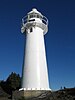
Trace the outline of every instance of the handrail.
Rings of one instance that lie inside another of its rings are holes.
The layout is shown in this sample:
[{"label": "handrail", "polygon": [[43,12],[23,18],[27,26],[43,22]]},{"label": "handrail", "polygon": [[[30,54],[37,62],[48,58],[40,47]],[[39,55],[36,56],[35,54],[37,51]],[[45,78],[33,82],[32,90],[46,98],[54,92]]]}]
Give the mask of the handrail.
[{"label": "handrail", "polygon": [[44,19],[47,23],[48,26],[48,20],[44,15],[43,17],[43,21]]},{"label": "handrail", "polygon": [[[47,25],[48,25],[48,20],[44,15],[41,19],[44,24]],[[28,19],[28,15],[22,18],[22,24],[23,24],[27,23]],[[39,18],[37,16],[33,16],[35,17],[31,17],[34,18]],[[31,19],[30,17],[29,20]],[[35,13],[35,15],[36,15],[36,14]],[[36,20],[35,19],[35,21],[36,21]]]},{"label": "handrail", "polygon": [[24,16],[22,19],[22,23],[26,22],[27,21],[27,17],[29,16]]}]

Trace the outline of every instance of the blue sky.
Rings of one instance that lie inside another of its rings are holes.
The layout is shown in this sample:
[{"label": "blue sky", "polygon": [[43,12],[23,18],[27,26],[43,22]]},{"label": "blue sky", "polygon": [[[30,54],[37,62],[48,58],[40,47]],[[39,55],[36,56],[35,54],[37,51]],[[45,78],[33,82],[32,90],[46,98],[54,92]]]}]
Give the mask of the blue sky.
[{"label": "blue sky", "polygon": [[48,66],[49,76],[50,85],[51,89],[55,90],[60,89],[61,85],[63,87],[75,87],[75,0],[1,0],[0,3],[0,80],[4,79],[5,80],[12,71],[20,74],[21,76],[22,69],[24,45],[24,40],[25,38],[23,34],[22,35],[20,30],[21,28],[21,20],[31,9],[35,7],[36,8],[44,15],[48,18],[49,22],[49,30],[47,34],[45,36],[46,47],[47,59]]}]

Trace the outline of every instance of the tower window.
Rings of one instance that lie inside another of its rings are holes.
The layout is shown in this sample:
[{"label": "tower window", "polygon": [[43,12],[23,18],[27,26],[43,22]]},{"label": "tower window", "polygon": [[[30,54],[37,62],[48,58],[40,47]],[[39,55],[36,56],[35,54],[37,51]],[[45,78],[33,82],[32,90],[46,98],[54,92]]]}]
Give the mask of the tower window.
[{"label": "tower window", "polygon": [[36,20],[34,19],[30,20],[29,21],[29,22],[34,21]]},{"label": "tower window", "polygon": [[32,32],[32,26],[30,29],[30,32]]}]

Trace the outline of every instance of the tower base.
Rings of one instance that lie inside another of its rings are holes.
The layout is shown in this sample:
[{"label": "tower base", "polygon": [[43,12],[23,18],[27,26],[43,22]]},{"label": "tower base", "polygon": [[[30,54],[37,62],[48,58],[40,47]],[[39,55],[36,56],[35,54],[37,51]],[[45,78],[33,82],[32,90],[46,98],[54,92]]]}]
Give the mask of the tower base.
[{"label": "tower base", "polygon": [[34,99],[32,98],[37,99],[46,98],[47,96],[48,95],[52,92],[49,90],[23,90],[17,91],[17,90],[13,93],[12,100],[17,100],[24,97],[24,98],[28,100],[29,99]]}]

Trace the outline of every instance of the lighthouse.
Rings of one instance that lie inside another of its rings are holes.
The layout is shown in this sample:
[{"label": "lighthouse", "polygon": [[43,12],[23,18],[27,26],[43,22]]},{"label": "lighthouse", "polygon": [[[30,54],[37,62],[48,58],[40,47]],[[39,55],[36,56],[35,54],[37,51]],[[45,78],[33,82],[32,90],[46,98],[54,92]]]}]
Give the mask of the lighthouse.
[{"label": "lighthouse", "polygon": [[34,8],[33,10],[28,13],[27,14],[23,19],[22,17],[22,24],[21,31],[26,37],[25,47],[24,54],[23,68],[22,73],[22,84],[21,89],[24,90],[50,90],[49,86],[48,73],[47,67],[46,54],[45,50],[44,35],[47,33],[48,29],[48,19],[44,16],[38,11],[36,11],[38,10]]}]

